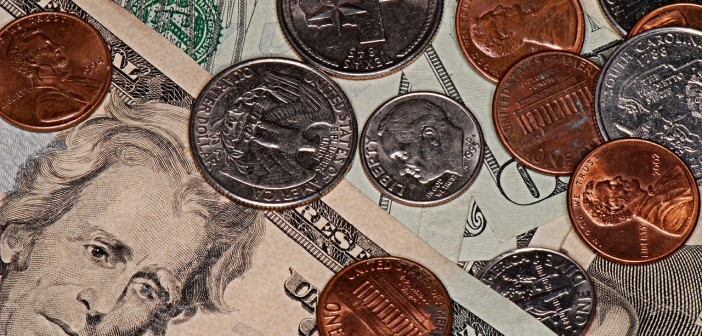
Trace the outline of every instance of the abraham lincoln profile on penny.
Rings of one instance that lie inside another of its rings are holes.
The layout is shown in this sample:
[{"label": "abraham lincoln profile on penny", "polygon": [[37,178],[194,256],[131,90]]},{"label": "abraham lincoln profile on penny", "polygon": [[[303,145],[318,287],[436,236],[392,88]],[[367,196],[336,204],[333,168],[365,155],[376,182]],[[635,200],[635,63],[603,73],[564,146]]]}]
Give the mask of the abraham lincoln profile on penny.
[{"label": "abraham lincoln profile on penny", "polygon": [[541,1],[541,4],[527,2],[506,6],[499,4],[490,11],[474,19],[471,25],[471,37],[476,46],[486,54],[492,57],[503,57],[511,54],[521,47],[528,44],[551,46],[556,49],[559,41],[568,41],[570,36],[574,36],[577,27],[571,18],[576,17],[576,9],[567,1]]},{"label": "abraham lincoln profile on penny", "polygon": [[25,77],[30,85],[30,96],[34,106],[34,114],[12,116],[20,122],[42,125],[48,125],[65,122],[78,118],[97,96],[101,95],[102,83],[98,80],[87,77],[79,73],[72,73],[69,69],[70,59],[66,56],[64,46],[53,40],[49,34],[38,28],[29,28],[16,34],[10,41],[6,56],[13,70]]},{"label": "abraham lincoln profile on penny", "polygon": [[625,179],[620,176],[610,179],[605,179],[598,181],[589,181],[583,194],[583,206],[587,213],[596,220],[595,222],[602,225],[618,225],[636,217],[670,234],[678,235],[683,233],[687,226],[694,211],[694,197],[687,178],[681,166],[676,166],[665,173],[652,185],[642,187],[637,179]]}]

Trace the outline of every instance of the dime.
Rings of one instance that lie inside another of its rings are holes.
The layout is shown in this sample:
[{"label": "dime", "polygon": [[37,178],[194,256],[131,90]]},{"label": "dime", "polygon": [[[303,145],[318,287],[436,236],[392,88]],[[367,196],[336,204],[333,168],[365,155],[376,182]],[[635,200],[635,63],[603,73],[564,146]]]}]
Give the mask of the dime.
[{"label": "dime", "polygon": [[[620,0],[599,0],[600,5],[606,16],[622,36],[626,36],[643,16],[653,10],[662,6],[674,3],[680,1],[668,0],[650,0],[642,1]],[[702,0],[687,0],[691,3],[702,4]]]},{"label": "dime", "polygon": [[190,142],[195,159],[204,175],[214,187],[232,199],[249,206],[270,209],[292,208],[318,199],[339,182],[350,167],[357,142],[356,119],[350,103],[343,91],[324,74],[299,62],[282,59],[257,59],[235,65],[218,74],[204,89],[194,104],[190,122]]},{"label": "dime", "polygon": [[631,264],[648,262],[663,258],[684,244],[695,227],[699,212],[699,193],[693,176],[683,161],[667,148],[652,142],[640,139],[620,139],[602,145],[594,150],[581,162],[569,184],[568,195],[568,208],[571,220],[582,239],[603,256],[614,261]]},{"label": "dime", "polygon": [[319,336],[354,335],[372,336],[399,335],[433,336],[449,335],[452,321],[452,302],[445,288],[439,279],[426,268],[414,262],[404,259],[392,257],[382,257],[359,261],[341,270],[328,283],[319,297],[316,313]]},{"label": "dime", "polygon": [[4,83],[0,87],[0,116],[13,125],[29,131],[46,132],[61,130],[76,125],[89,117],[102,102],[109,89],[112,73],[111,55],[103,38],[95,28],[77,16],[59,12],[43,12],[25,16],[12,22],[0,30],[0,80]]},{"label": "dime", "polygon": [[459,43],[465,56],[480,73],[493,82],[499,81],[513,64],[527,56],[540,51],[553,50],[562,50],[576,53],[580,52],[584,42],[584,15],[580,3],[576,0],[510,0],[506,1],[482,0],[461,0],[458,6],[456,17],[456,27]]},{"label": "dime", "polygon": [[371,115],[364,128],[361,154],[364,170],[374,186],[389,197],[405,204],[417,206],[427,206],[440,204],[456,197],[468,189],[477,176],[483,159],[483,145],[482,131],[474,116],[464,106],[449,98],[440,94],[425,92],[417,92],[396,97],[385,103]]},{"label": "dime", "polygon": [[594,113],[594,89],[600,69],[594,63],[575,54],[559,51],[551,51],[533,55],[521,61],[509,70],[496,89],[493,104],[493,115],[494,123],[501,141],[518,162],[540,172],[557,175],[568,175],[588,152],[603,142],[598,130]]},{"label": "dime", "polygon": [[698,181],[702,180],[702,32],[688,28],[679,28],[667,27],[641,33],[623,43],[604,66],[597,85],[595,103],[595,108],[599,127],[606,140],[629,137],[648,139],[666,146],[682,158],[690,168]]},{"label": "dime", "polygon": [[572,259],[560,253],[551,250],[540,248],[524,248],[511,251],[499,256],[485,266],[479,277],[481,281],[538,319],[558,335],[568,336],[583,335],[587,330],[593,317],[595,302],[593,285],[587,273]]},{"label": "dime", "polygon": [[673,26],[682,27],[688,27],[698,29],[702,28],[702,5],[687,3],[675,3],[655,9],[643,16],[631,30],[628,37],[632,37],[638,33],[656,28]]},{"label": "dime", "polygon": [[335,0],[329,1],[314,0],[310,1],[277,0],[279,21],[287,39],[295,51],[306,61],[335,76],[355,78],[365,78],[383,76],[399,70],[424,52],[438,29],[443,7],[443,0],[422,0],[404,1],[400,0],[364,1]]}]

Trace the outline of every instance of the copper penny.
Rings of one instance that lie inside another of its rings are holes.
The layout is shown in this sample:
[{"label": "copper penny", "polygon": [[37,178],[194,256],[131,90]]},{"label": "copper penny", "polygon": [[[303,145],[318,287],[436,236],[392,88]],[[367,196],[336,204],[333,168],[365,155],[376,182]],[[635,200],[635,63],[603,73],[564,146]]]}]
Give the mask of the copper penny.
[{"label": "copper penny", "polygon": [[111,82],[112,70],[110,53],[107,45],[97,30],[79,17],[69,14],[57,12],[42,12],[23,17],[12,22],[0,30],[0,80],[3,84],[0,88],[0,115],[11,124],[27,130],[44,132],[55,131],[68,128],[88,118],[100,104],[107,93]]},{"label": "copper penny", "polygon": [[568,193],[568,208],[571,219],[577,231],[584,241],[606,258],[615,261],[629,264],[644,263],[660,259],[670,254],[684,243],[693,231],[699,214],[699,194],[695,179],[683,161],[667,148],[647,140],[629,138],[612,141],[598,147],[583,159],[570,182]]},{"label": "copper penny", "polygon": [[558,175],[567,175],[572,173],[576,166],[587,153],[603,142],[598,130],[594,110],[594,90],[599,72],[599,67],[590,61],[575,54],[559,51],[548,51],[529,56],[512,67],[498,85],[493,99],[493,116],[495,127],[502,142],[516,160],[525,166],[544,173]]},{"label": "copper penny", "polygon": [[583,46],[585,29],[584,14],[580,3],[576,0],[512,0],[504,1],[484,0],[461,0],[458,6],[456,18],[456,26],[459,43],[465,56],[480,73],[493,82],[499,81],[513,64],[533,53],[550,50],[561,50],[579,53]]},{"label": "copper penny", "polygon": [[409,260],[393,257],[382,257],[362,260],[344,268],[331,279],[320,295],[316,312],[318,331],[321,336],[354,335],[418,335],[449,335],[452,321],[452,302],[445,288],[439,279],[425,267]]},{"label": "copper penny", "polygon": [[678,27],[688,27],[698,29],[702,29],[702,5],[690,3],[676,3],[664,6],[653,10],[640,19],[630,32],[628,36],[629,38],[641,32],[656,28],[673,26]]}]

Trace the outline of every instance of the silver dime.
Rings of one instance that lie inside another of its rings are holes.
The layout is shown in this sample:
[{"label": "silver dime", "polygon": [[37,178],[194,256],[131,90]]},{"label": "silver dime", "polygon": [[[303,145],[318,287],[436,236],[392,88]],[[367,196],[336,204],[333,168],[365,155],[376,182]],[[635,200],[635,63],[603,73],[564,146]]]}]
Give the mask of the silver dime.
[{"label": "silver dime", "polygon": [[324,74],[299,62],[281,59],[258,59],[235,65],[218,74],[204,89],[193,106],[190,124],[190,140],[195,159],[204,175],[214,187],[232,199],[250,206],[269,209],[290,208],[314,201],[339,182],[350,166],[357,143],[357,123],[351,104],[342,90]]},{"label": "silver dime", "polygon": [[[649,0],[643,1],[621,0],[599,0],[600,5],[607,17],[620,34],[626,36],[638,21],[647,13],[659,7],[670,4],[682,2],[674,0]],[[687,0],[684,2],[702,4],[702,0]]]},{"label": "silver dime", "polygon": [[307,61],[323,69],[333,75],[345,77],[375,77],[389,74],[401,68],[423,53],[437,30],[440,22],[443,6],[443,0],[293,0],[277,0],[279,21],[288,40],[294,49]]},{"label": "silver dime", "polygon": [[370,180],[383,194],[402,203],[417,206],[429,206],[443,203],[463,193],[473,182],[478,174],[483,157],[483,141],[481,129],[474,116],[464,106],[445,96],[435,93],[419,92],[399,96],[387,102],[372,114],[365,126],[362,134],[361,159],[365,172]]},{"label": "silver dime", "polygon": [[479,277],[481,281],[538,319],[558,335],[568,336],[583,335],[587,330],[591,322],[595,308],[595,293],[592,282],[586,272],[572,259],[560,253],[551,250],[539,248],[524,248],[511,251],[499,256],[485,266]]},{"label": "silver dime", "polygon": [[698,182],[702,180],[702,31],[686,28],[661,28],[645,32],[635,36],[621,45],[604,66],[598,81],[595,97],[595,108],[598,124],[606,140],[629,137],[648,139],[667,147],[683,159],[692,171]]}]

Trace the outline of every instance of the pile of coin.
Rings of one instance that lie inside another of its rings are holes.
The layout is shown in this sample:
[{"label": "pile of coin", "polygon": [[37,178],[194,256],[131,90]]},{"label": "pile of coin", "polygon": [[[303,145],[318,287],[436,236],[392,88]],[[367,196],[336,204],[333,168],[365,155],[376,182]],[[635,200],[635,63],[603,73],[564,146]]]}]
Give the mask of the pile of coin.
[{"label": "pile of coin", "polygon": [[[628,35],[602,68],[579,55],[584,43],[585,18],[578,0],[524,1],[460,0],[456,16],[457,45],[479,73],[497,85],[493,100],[493,122],[501,142],[520,164],[545,174],[570,176],[567,207],[575,230],[600,255],[616,262],[639,264],[663,259],[685,243],[696,225],[700,206],[697,184],[702,179],[702,33],[702,5],[673,4],[657,8],[656,1],[623,9],[601,0],[602,8],[622,34]],[[193,104],[189,127],[191,152],[202,174],[214,188],[233,201],[256,209],[283,210],[302,206],[320,198],[342,180],[359,148],[360,161],[370,182],[384,195],[403,204],[422,207],[443,204],[463,194],[476,179],[483,161],[483,132],[475,116],[464,105],[444,95],[431,92],[412,92],[391,99],[375,109],[360,133],[352,102],[330,76],[361,81],[385,76],[404,68],[425,51],[440,25],[443,0],[425,0],[384,5],[382,1],[363,6],[344,1],[309,9],[300,1],[278,0],[278,18],[287,40],[305,62],[276,58],[253,59],[231,66],[213,78]],[[87,119],[107,95],[112,73],[110,52],[101,36],[91,25],[71,14],[52,12],[27,15],[0,30],[0,73],[4,75],[2,117],[12,124],[30,131],[54,131],[72,127]],[[362,260],[345,268],[331,280],[318,300],[317,321],[320,335],[446,335],[450,334],[452,302],[440,280],[426,268],[410,260],[388,257]],[[566,255],[538,247],[507,252],[486,265],[478,278],[561,335],[582,335],[591,323],[595,302],[593,286],[584,269]],[[72,42],[71,36],[82,36],[81,45]]]}]

